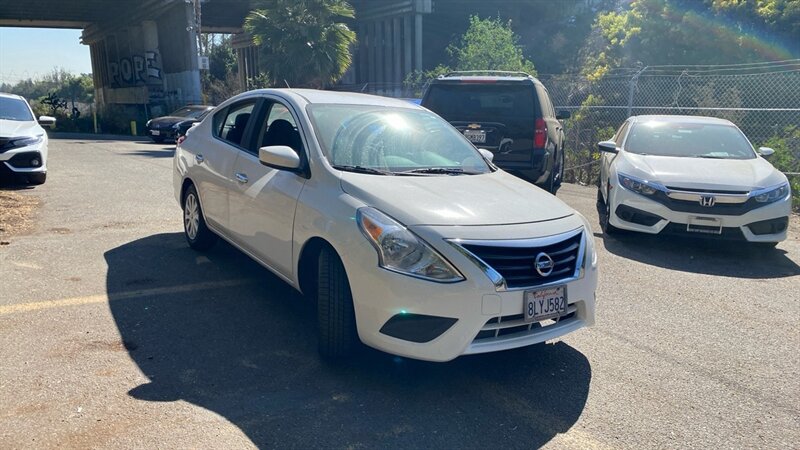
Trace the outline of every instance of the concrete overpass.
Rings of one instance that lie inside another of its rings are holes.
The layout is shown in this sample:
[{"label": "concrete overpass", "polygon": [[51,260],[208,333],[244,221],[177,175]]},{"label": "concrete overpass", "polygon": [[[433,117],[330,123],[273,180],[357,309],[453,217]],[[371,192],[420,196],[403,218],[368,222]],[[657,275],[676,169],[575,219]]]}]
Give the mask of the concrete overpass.
[{"label": "concrete overpass", "polygon": [[[253,6],[251,0],[0,0],[0,26],[74,28],[83,30],[82,42],[90,46],[94,81],[98,107],[114,104],[144,106],[146,116],[154,116],[181,105],[202,102],[197,37],[198,32],[241,33],[244,19]],[[341,83],[362,87],[368,92],[399,95],[407,73],[444,60],[447,43],[465,30],[469,13],[486,17],[499,15],[520,22],[529,6],[518,0],[350,0],[356,11],[356,20],[350,24],[358,36],[358,46],[354,50],[354,64]],[[233,40],[237,51],[241,84],[269,66],[269,61],[259,61],[259,53],[246,35],[240,34]],[[589,0],[569,0],[570,4]]]},{"label": "concrete overpass", "polygon": [[148,115],[155,115],[182,104],[202,103],[197,41],[197,32],[241,33],[244,18],[250,9],[250,0],[101,0],[5,0],[0,3],[0,26],[83,29],[82,42],[90,47],[97,103],[102,107],[111,104],[134,105],[147,105],[151,110]]}]

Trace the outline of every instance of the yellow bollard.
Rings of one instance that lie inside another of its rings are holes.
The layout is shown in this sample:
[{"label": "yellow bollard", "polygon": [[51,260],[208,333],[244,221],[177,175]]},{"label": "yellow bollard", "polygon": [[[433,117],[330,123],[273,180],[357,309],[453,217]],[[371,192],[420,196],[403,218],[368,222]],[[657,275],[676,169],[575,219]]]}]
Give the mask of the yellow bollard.
[{"label": "yellow bollard", "polygon": [[133,136],[137,136],[137,128],[136,121],[131,121],[130,123],[131,131],[131,135]]}]

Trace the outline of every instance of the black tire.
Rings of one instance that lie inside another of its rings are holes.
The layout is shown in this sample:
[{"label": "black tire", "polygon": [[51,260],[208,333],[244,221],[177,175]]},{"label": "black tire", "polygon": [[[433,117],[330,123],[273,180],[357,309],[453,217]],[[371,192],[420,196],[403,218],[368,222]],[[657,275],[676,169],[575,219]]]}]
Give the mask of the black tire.
[{"label": "black tire", "polygon": [[207,226],[205,222],[198,194],[194,185],[190,185],[185,191],[182,202],[183,216],[184,232],[187,242],[191,248],[198,251],[202,251],[210,249],[216,242],[218,238]]},{"label": "black tire", "polygon": [[318,330],[318,346],[320,355],[327,359],[339,359],[347,357],[353,353],[358,343],[356,324],[352,296],[348,279],[343,265],[340,259],[333,249],[326,247],[321,250],[318,261],[317,304]]},{"label": "black tire", "polygon": [[609,235],[619,235],[621,230],[609,223],[610,214],[611,214],[610,208],[606,201],[603,198],[600,188],[597,189],[597,201],[596,205],[598,213],[600,227],[604,234]]},{"label": "black tire", "polygon": [[556,190],[561,187],[564,177],[565,155],[563,147],[559,152],[558,157],[558,169],[556,173],[555,188]]},{"label": "black tire", "polygon": [[544,184],[541,187],[555,196],[561,184],[561,178],[563,178],[563,151],[559,151],[554,157],[552,166],[548,177]]},{"label": "black tire", "polygon": [[28,184],[33,185],[41,185],[45,183],[46,181],[47,174],[45,173],[32,173],[27,175],[27,180]]}]

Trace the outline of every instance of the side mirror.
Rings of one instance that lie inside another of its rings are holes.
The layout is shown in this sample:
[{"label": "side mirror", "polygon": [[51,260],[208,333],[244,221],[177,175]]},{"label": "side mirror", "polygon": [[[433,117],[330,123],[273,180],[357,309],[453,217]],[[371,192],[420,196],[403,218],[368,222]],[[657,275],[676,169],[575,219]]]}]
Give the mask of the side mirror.
[{"label": "side mirror", "polygon": [[301,162],[299,155],[295,150],[287,146],[267,146],[259,148],[259,161],[266,166],[281,170],[285,170],[294,171],[300,168]]},{"label": "side mirror", "polygon": [[619,149],[616,145],[616,142],[612,141],[603,141],[598,143],[598,147],[601,152],[605,152],[613,154],[615,154],[619,153]]},{"label": "side mirror", "polygon": [[563,110],[562,111],[558,111],[556,118],[559,120],[565,120],[571,118],[571,114],[569,111]]},{"label": "side mirror", "polygon": [[56,123],[56,119],[55,117],[47,116],[41,116],[38,118],[38,122],[41,126],[50,128],[54,127]]},{"label": "side mirror", "polygon": [[774,154],[775,150],[771,148],[767,147],[760,147],[758,150],[758,154],[763,157],[768,157]]},{"label": "side mirror", "polygon": [[478,150],[484,158],[491,162],[492,161],[493,161],[494,154],[490,151],[485,149],[479,148]]}]

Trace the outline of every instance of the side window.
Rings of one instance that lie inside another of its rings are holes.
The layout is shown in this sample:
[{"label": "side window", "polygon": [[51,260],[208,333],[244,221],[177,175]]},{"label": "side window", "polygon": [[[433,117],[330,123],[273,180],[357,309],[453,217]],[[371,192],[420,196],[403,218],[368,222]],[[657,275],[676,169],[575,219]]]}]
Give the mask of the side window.
[{"label": "side window", "polygon": [[[231,106],[224,112],[214,116],[215,133],[218,137],[230,143],[241,146],[245,130],[250,119],[255,105],[255,101],[249,101]],[[218,124],[217,120],[223,113],[225,117],[217,129]]]},{"label": "side window", "polygon": [[299,153],[303,151],[302,141],[295,121],[289,110],[285,105],[278,102],[273,102],[269,107],[269,111],[259,133],[258,147],[282,145],[291,147]]},{"label": "side window", "polygon": [[629,126],[629,122],[625,122],[622,126],[618,131],[614,139],[617,145],[617,147],[622,147],[623,141],[626,133]]},{"label": "side window", "polygon": [[537,94],[542,112],[542,116],[546,118],[555,118],[555,112],[552,104],[550,100],[549,95],[546,89],[542,86],[537,85],[536,88]]}]

